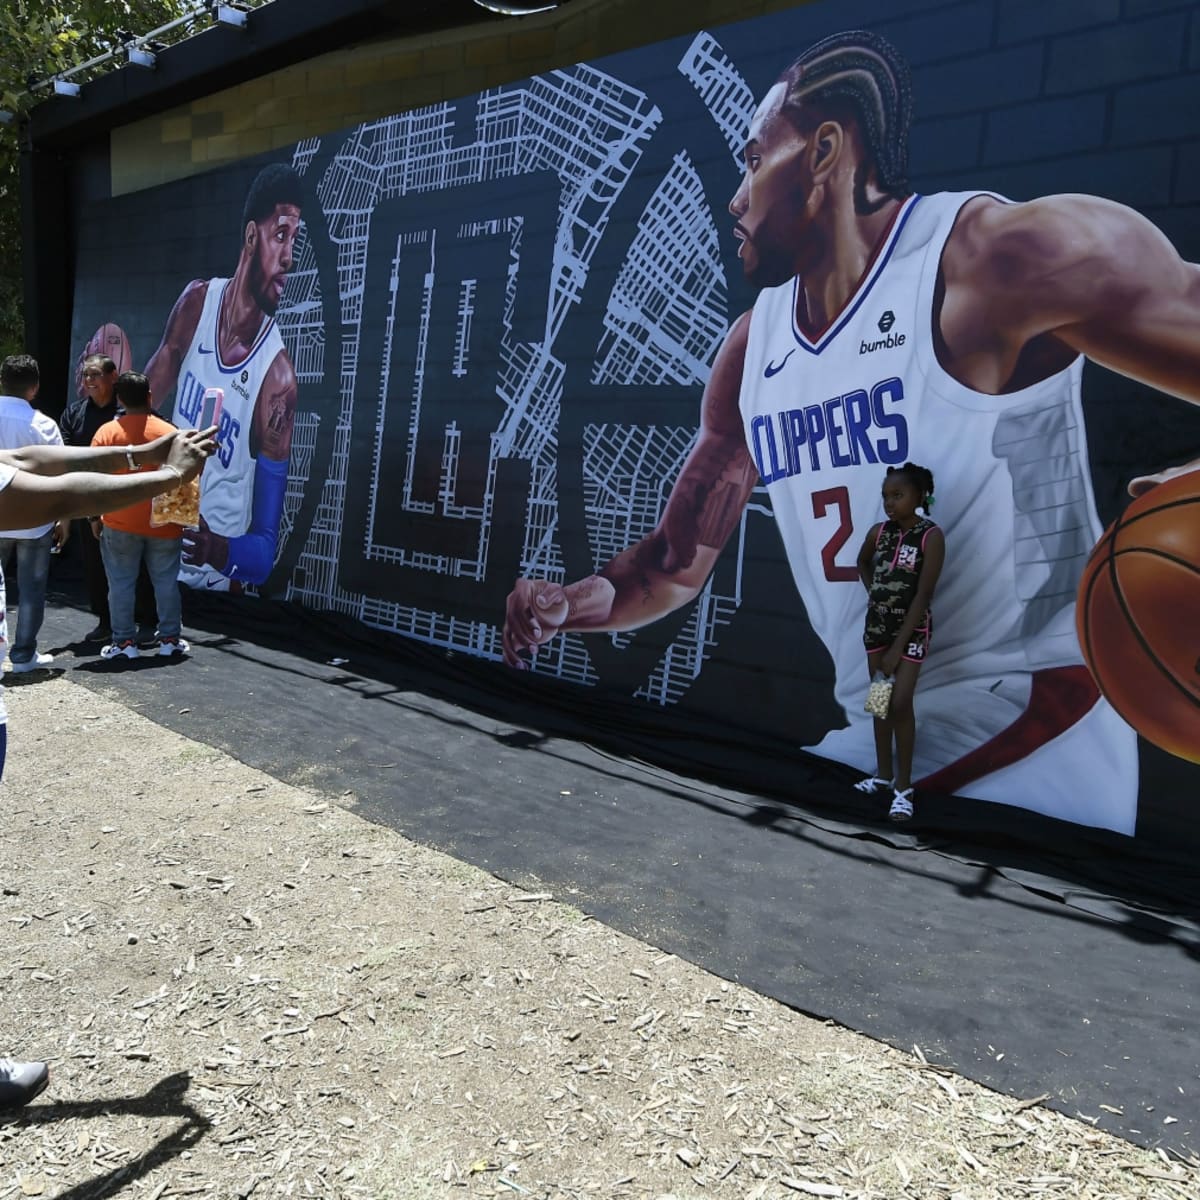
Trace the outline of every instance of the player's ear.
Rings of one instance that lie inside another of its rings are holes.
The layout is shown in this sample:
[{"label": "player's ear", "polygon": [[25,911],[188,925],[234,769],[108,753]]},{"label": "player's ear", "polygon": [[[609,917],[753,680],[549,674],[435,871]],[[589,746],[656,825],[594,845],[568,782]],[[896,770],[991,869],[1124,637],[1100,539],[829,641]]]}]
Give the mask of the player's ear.
[{"label": "player's ear", "polygon": [[826,120],[820,123],[813,132],[810,141],[810,165],[815,181],[828,177],[840,157],[845,141],[845,130],[838,122]]},{"label": "player's ear", "polygon": [[257,235],[257,225],[252,221],[248,221],[245,227],[244,234],[244,243],[247,248],[253,248]]}]

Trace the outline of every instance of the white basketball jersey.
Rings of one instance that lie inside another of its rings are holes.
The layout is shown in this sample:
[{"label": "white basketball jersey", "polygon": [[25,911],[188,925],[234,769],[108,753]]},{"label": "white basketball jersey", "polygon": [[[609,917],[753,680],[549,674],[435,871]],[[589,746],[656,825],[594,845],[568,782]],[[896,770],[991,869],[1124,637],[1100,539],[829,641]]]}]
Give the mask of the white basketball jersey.
[{"label": "white basketball jersey", "polygon": [[250,352],[239,362],[227,363],[222,359],[218,336],[218,315],[227,280],[215,278],[209,282],[202,312],[192,340],[180,366],[173,419],[180,428],[196,428],[201,418],[203,393],[209,387],[220,387],[225,391],[218,435],[220,450],[206,465],[202,476],[201,513],[213,532],[232,538],[246,533],[250,523],[255,465],[250,453],[250,435],[255,405],[264,379],[276,356],[284,349],[274,318],[265,317]]},{"label": "white basketball jersey", "polygon": [[1032,387],[1000,397],[976,392],[951,378],[937,362],[932,334],[933,300],[942,251],[962,205],[980,193],[914,196],[904,203],[857,290],[824,333],[810,338],[796,323],[798,280],[762,292],[752,311],[740,399],[747,441],[766,487],[809,620],[834,659],[836,697],[858,737],[830,735],[817,751],[860,766],[874,761],[869,719],[861,710],[867,681],[863,640],[865,594],[856,570],[856,555],[869,528],[883,517],[880,493],[887,467],[913,460],[932,468],[936,478],[935,519],[945,533],[948,561],[933,600],[934,641],[920,681],[923,691],[971,680],[978,686],[953,692],[983,695],[976,720],[967,701],[959,732],[918,740],[926,769],[935,769],[986,739],[1012,720],[1012,706],[997,706],[993,719],[985,694],[1037,669],[1082,662],[1073,625],[1075,592],[1084,562],[1101,531],[1093,504],[1080,399],[1081,360]]}]

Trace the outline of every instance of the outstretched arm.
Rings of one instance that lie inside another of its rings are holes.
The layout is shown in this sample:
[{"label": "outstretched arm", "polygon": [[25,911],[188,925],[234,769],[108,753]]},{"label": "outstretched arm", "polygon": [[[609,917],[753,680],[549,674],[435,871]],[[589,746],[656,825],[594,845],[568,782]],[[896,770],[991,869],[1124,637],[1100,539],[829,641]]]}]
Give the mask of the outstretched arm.
[{"label": "outstretched arm", "polygon": [[256,459],[251,506],[251,519],[246,533],[231,539],[212,532],[203,521],[200,530],[184,534],[184,561],[193,564],[210,563],[218,572],[241,582],[257,585],[265,581],[273,566],[284,505],[291,442],[298,396],[296,376],[288,355],[280,350],[269,369],[256,400],[250,437],[250,452]]},{"label": "outstretched arm", "polygon": [[149,380],[154,408],[159,409],[176,387],[179,371],[198,324],[207,292],[208,282],[204,280],[193,280],[184,289],[170,313],[160,344],[146,365],[145,372]]},{"label": "outstretched arm", "polygon": [[[1200,398],[1200,265],[1184,262],[1164,234],[1143,216],[1120,204],[1090,195],[1058,195],[1013,205],[982,199],[966,207],[943,257],[945,296],[940,325],[949,353],[974,379],[964,380],[982,391],[1000,391],[1023,357],[1048,352],[1056,342],[1126,376],[1197,404]],[[996,378],[988,379],[984,361],[991,359]]]},{"label": "outstretched arm", "polygon": [[[13,450],[0,451],[0,460],[28,474],[44,476],[57,476],[75,472],[115,473],[129,471],[131,457],[135,468],[142,469],[148,466],[157,466],[167,461],[171,444],[176,435],[173,431],[151,442],[136,446],[95,446],[33,445]],[[211,438],[216,428],[204,432]]]},{"label": "outstretched arm", "polygon": [[629,630],[643,626],[682,606],[698,594],[741,516],[758,476],[745,443],[738,403],[749,321],[747,313],[734,326],[719,352],[703,396],[700,435],[671,491],[661,519],[652,534],[612,559],[598,574],[563,586],[539,580],[518,580],[508,600],[503,640],[505,661],[514,666],[523,666],[522,652],[534,651],[557,633],[569,630]]},{"label": "outstretched arm", "polygon": [[[6,486],[0,489],[0,524],[7,528],[21,528],[104,511],[114,511],[178,487],[181,481],[194,478],[216,446],[213,428],[208,430],[179,432],[150,446],[158,445],[166,452],[156,459],[145,458],[147,464],[161,464],[157,469],[122,475],[101,474],[87,470],[74,471],[59,479],[46,477],[58,472],[34,472],[20,468],[20,459],[28,451],[0,451],[0,463],[18,469]],[[57,450],[68,455],[80,448],[38,447],[39,451]],[[121,464],[125,466],[123,449],[120,453]]]}]

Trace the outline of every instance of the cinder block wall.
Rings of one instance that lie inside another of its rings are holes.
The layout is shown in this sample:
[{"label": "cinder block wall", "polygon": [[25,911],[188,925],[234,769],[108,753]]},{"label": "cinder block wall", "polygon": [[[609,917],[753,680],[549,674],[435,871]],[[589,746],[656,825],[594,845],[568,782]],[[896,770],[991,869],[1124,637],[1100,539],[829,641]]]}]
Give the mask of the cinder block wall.
[{"label": "cinder block wall", "polygon": [[795,0],[576,0],[561,9],[518,20],[490,21],[421,38],[396,39],[347,47],[114,130],[111,136],[112,189],[114,195],[149,187],[374,118],[417,108],[560,67],[714,25],[800,6]]}]

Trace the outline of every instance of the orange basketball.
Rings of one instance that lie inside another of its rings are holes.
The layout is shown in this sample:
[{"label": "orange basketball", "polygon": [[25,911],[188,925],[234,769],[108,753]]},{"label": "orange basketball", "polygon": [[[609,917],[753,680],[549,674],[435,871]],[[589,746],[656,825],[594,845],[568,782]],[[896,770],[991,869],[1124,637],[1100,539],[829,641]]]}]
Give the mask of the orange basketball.
[{"label": "orange basketball", "polygon": [[83,362],[92,354],[104,354],[113,360],[119,373],[132,369],[132,354],[129,340],[121,326],[107,321],[96,330],[80,355],[76,365],[75,376],[77,394],[80,398],[85,394],[82,382],[82,372]]},{"label": "orange basketball", "polygon": [[1115,710],[1148,741],[1185,760],[1200,763],[1200,470],[1193,470],[1162,483],[1133,501],[1105,533],[1089,557],[1079,588],[1076,618],[1079,641],[1096,684]]}]

